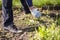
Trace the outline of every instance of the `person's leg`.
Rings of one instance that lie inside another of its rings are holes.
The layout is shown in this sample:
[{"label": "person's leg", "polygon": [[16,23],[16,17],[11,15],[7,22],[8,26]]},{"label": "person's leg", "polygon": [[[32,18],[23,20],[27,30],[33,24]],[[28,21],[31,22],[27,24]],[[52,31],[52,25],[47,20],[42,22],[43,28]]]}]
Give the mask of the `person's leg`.
[{"label": "person's leg", "polygon": [[42,15],[41,14],[36,7],[33,6],[32,1],[33,0],[20,0],[24,8],[25,12],[29,13],[28,12],[28,9],[30,11],[33,16],[38,18]]},{"label": "person's leg", "polygon": [[30,13],[29,7],[26,0],[20,0],[21,3],[24,9],[26,14]]},{"label": "person's leg", "polygon": [[12,6],[12,0],[2,0],[2,10],[4,22],[4,26],[9,26],[7,25],[13,24],[13,17]]},{"label": "person's leg", "polygon": [[29,7],[32,7],[33,5],[32,0],[26,0],[28,4]]},{"label": "person's leg", "polygon": [[3,29],[4,27],[4,29],[14,33],[18,33],[22,32],[22,30],[18,30],[14,24],[13,23],[13,18],[12,5],[12,0],[2,0],[2,10],[4,22],[3,26],[4,25]]}]

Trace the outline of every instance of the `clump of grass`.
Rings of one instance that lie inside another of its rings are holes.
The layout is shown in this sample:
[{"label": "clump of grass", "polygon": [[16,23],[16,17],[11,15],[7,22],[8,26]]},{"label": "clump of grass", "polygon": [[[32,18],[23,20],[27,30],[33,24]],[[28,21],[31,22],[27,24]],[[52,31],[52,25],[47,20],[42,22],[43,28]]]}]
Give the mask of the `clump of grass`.
[{"label": "clump of grass", "polygon": [[57,27],[55,23],[53,23],[47,28],[45,28],[47,27],[42,25],[38,27],[38,32],[37,30],[34,38],[34,40],[60,40],[60,27]]}]

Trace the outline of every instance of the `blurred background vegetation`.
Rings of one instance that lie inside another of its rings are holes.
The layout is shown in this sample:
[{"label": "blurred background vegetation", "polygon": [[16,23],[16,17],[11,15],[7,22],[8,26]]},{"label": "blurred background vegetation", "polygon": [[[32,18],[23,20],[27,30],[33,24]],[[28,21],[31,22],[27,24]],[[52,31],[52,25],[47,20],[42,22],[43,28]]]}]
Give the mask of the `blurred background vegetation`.
[{"label": "blurred background vegetation", "polygon": [[[50,5],[59,5],[60,4],[60,0],[33,0],[33,5],[37,6],[41,7],[39,6]],[[21,5],[20,0],[13,0],[13,6],[17,6],[20,7]],[[2,3],[1,1],[3,0],[0,0],[0,8]]]}]

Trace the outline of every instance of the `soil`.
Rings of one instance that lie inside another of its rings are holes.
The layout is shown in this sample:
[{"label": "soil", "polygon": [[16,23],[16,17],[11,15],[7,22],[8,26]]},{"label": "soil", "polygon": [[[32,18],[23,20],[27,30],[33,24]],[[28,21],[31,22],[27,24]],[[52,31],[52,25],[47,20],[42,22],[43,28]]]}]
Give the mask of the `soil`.
[{"label": "soil", "polygon": [[[52,11],[52,10],[49,11],[49,10],[48,11],[47,10],[41,10],[42,12],[41,13],[42,13],[42,16],[41,16],[42,18],[41,18],[42,20],[39,19],[39,20],[35,18],[31,14],[24,14],[25,13],[20,11],[20,9],[13,9],[13,13],[14,13],[14,22],[18,29],[20,29],[24,31],[18,34],[15,33],[11,33],[11,32],[6,31],[3,29],[3,25],[2,24],[3,23],[2,20],[4,19],[2,18],[2,13],[1,13],[2,11],[0,10],[0,40],[30,40],[30,38],[33,38],[35,33],[35,27],[37,29],[39,25],[40,24],[42,23],[43,25],[48,23],[48,24],[51,23],[50,21],[47,21],[47,19],[48,18],[47,15],[54,19],[53,20],[56,18],[56,16],[58,17],[58,15],[55,14],[60,14],[60,10],[57,11],[55,10]],[[33,20],[32,23],[31,22],[29,22],[29,20]],[[35,20],[37,22],[34,24],[34,22],[33,21]],[[45,19],[42,19],[42,18],[45,18]],[[49,20],[50,18],[48,19]],[[41,22],[41,23],[38,22]],[[50,13],[48,14],[48,13]],[[43,21],[43,20],[45,20]],[[45,17],[46,17],[46,18]],[[52,21],[52,20],[51,20]],[[29,24],[30,23],[30,24]]]}]

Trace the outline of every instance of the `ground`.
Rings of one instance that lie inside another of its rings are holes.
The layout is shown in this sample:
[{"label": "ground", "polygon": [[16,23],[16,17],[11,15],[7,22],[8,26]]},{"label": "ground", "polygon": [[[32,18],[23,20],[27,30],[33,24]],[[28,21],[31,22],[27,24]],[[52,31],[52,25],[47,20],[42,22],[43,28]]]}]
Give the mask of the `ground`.
[{"label": "ground", "polygon": [[[17,34],[5,31],[4,29],[3,31],[3,27],[2,22],[3,24],[2,19],[3,19],[2,16],[2,12],[1,14],[2,11],[0,9],[0,40],[34,40],[31,38],[34,38],[35,31],[35,27],[37,29],[39,25],[45,25],[47,27],[53,22],[54,24],[56,20],[58,16],[58,15],[60,12],[60,10],[56,11],[57,10],[42,10],[39,8],[42,14],[43,15],[39,18],[38,19],[34,17],[30,14],[24,14],[24,13],[19,10],[21,9],[13,9],[14,17],[14,22],[18,29],[24,30],[22,31],[24,32]],[[48,22],[48,20],[49,20],[49,21]],[[56,25],[57,25],[57,24],[56,23]]]}]

